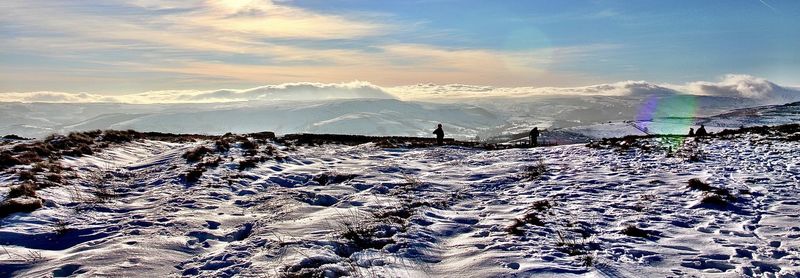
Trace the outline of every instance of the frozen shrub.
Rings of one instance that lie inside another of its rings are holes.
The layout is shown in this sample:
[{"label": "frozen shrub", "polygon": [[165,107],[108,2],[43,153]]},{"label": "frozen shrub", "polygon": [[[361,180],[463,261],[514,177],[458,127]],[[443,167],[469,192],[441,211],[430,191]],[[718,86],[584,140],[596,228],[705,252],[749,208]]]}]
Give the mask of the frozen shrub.
[{"label": "frozen shrub", "polygon": [[10,199],[20,197],[36,197],[36,191],[37,187],[35,183],[30,182],[26,182],[19,185],[11,187],[8,193],[7,199]]},{"label": "frozen shrub", "polygon": [[639,228],[634,225],[628,225],[620,232],[623,234],[633,237],[647,238],[650,236],[648,231]]},{"label": "frozen shrub", "polygon": [[196,167],[194,168],[193,168],[188,171],[183,176],[185,181],[190,184],[193,184],[198,182],[202,176],[205,169],[201,167]]},{"label": "frozen shrub", "polygon": [[15,134],[10,134],[2,137],[3,139],[12,140],[31,140],[28,138],[22,137]]},{"label": "frozen shrub", "polygon": [[101,137],[101,141],[113,143],[122,143],[129,142],[135,140],[138,136],[138,132],[131,130],[124,131],[112,130],[107,130],[103,132]]},{"label": "frozen shrub", "polygon": [[238,169],[239,170],[241,171],[256,167],[258,162],[260,162],[260,159],[256,158],[250,158],[248,159],[242,160],[239,162]]},{"label": "frozen shrub", "polygon": [[525,233],[522,229],[526,224],[530,224],[538,226],[544,226],[544,223],[538,214],[539,211],[529,211],[520,219],[515,219],[511,226],[506,228],[506,232],[510,234],[518,235],[522,235]]},{"label": "frozen shrub", "polygon": [[728,202],[720,196],[716,194],[705,194],[701,200],[701,203],[706,204],[720,206],[727,206]]},{"label": "frozen shrub", "polygon": [[31,212],[37,209],[42,207],[42,203],[41,199],[32,197],[18,197],[20,198],[5,199],[0,205],[0,218],[10,214],[20,212]]},{"label": "frozen shrub", "polygon": [[15,145],[12,149],[15,153],[31,152],[36,154],[36,155],[45,157],[50,155],[55,148],[50,143],[40,142],[34,142],[32,143]]},{"label": "frozen shrub", "polygon": [[223,160],[220,156],[217,156],[212,159],[205,160],[197,165],[197,167],[208,168],[213,168],[217,167],[221,164]]},{"label": "frozen shrub", "polygon": [[368,224],[365,220],[357,222],[343,221],[340,225],[342,238],[346,239],[356,250],[351,251],[355,251],[367,249],[381,249],[385,246],[395,242],[391,237],[396,231],[391,226],[387,225]]},{"label": "frozen shrub", "polygon": [[574,236],[565,235],[561,230],[556,230],[556,236],[557,234],[556,242],[560,250],[567,254],[571,256],[584,255],[586,254],[589,247],[589,243],[586,236],[582,236],[578,238]]},{"label": "frozen shrub", "polygon": [[693,178],[688,181],[688,183],[687,187],[690,189],[695,190],[706,191],[710,191],[714,188],[713,187],[697,178]]},{"label": "frozen shrub", "polygon": [[580,258],[580,260],[581,264],[586,267],[590,267],[594,265],[595,262],[595,258],[592,256],[590,255],[586,255]]},{"label": "frozen shrub", "polygon": [[538,200],[533,203],[532,208],[533,209],[539,212],[542,212],[552,208],[552,204],[547,200]]},{"label": "frozen shrub", "polygon": [[80,157],[84,155],[90,155],[94,153],[92,149],[89,145],[84,143],[80,143],[71,149],[63,151],[64,155],[76,157]]},{"label": "frozen shrub", "polygon": [[32,166],[31,171],[35,173],[40,173],[45,171],[47,165],[43,162],[38,162]]},{"label": "frozen shrub", "polygon": [[51,173],[53,172],[45,174],[45,179],[48,181],[55,183],[61,183],[63,179],[61,175],[57,173]]},{"label": "frozen shrub", "polygon": [[245,138],[246,139],[243,139],[240,145],[241,148],[247,150],[253,150],[258,148],[258,147],[257,143],[254,142]]},{"label": "frozen shrub", "polygon": [[529,165],[525,167],[522,174],[522,178],[526,180],[534,180],[538,178],[547,172],[547,170],[546,166],[542,160],[540,160],[537,164],[533,165]]},{"label": "frozen shrub", "polygon": [[49,172],[54,173],[61,173],[64,168],[62,167],[60,163],[52,161],[50,161],[46,164]]},{"label": "frozen shrub", "polygon": [[372,216],[377,219],[385,219],[391,222],[397,223],[401,223],[412,216],[414,212],[414,209],[406,205],[390,208],[385,208],[372,212]]},{"label": "frozen shrub", "polygon": [[82,144],[89,145],[94,143],[94,140],[90,133],[78,133],[74,132],[69,134],[68,133],[67,139],[72,142],[70,143],[77,144]]},{"label": "frozen shrub", "polygon": [[324,173],[313,177],[312,180],[315,181],[321,185],[335,184],[345,182],[353,179],[358,176],[354,174],[346,174],[334,172],[329,173]]},{"label": "frozen shrub", "polygon": [[20,160],[9,153],[5,152],[1,153],[0,154],[0,169],[3,169],[12,167],[17,165],[24,164]]},{"label": "frozen shrub", "polygon": [[227,140],[223,139],[221,139],[216,141],[215,142],[215,147],[217,152],[227,152],[230,148],[230,144]]},{"label": "frozen shrub", "polygon": [[520,236],[524,234],[524,231],[521,229],[525,226],[525,222],[519,219],[515,219],[510,226],[506,227],[505,231],[510,234]]},{"label": "frozen shrub", "polygon": [[60,236],[63,236],[73,230],[73,229],[69,227],[69,223],[63,219],[59,219],[53,223],[53,232]]},{"label": "frozen shrub", "polygon": [[25,164],[25,165],[37,162],[42,161],[42,157],[35,152],[31,151],[26,151],[16,156],[16,158],[22,163],[20,164]]},{"label": "frozen shrub", "polygon": [[732,202],[736,201],[736,197],[731,194],[725,189],[715,192],[708,192],[704,194],[700,202],[703,204],[722,207],[726,207]]},{"label": "frozen shrub", "polygon": [[200,147],[195,148],[188,151],[181,156],[187,160],[187,162],[193,162],[201,160],[205,155],[212,152],[212,150],[204,146],[200,146]]},{"label": "frozen shrub", "polygon": [[535,225],[539,226],[543,226],[544,224],[540,217],[535,213],[527,213],[523,218],[522,220],[526,223]]},{"label": "frozen shrub", "polygon": [[35,181],[36,179],[34,172],[25,170],[18,172],[18,179],[21,181]]},{"label": "frozen shrub", "polygon": [[703,197],[700,202],[703,204],[725,207],[731,202],[735,202],[737,198],[727,189],[723,188],[718,188],[710,185],[699,180],[699,179],[694,178],[689,180],[688,187],[693,190],[697,190],[704,191]]}]

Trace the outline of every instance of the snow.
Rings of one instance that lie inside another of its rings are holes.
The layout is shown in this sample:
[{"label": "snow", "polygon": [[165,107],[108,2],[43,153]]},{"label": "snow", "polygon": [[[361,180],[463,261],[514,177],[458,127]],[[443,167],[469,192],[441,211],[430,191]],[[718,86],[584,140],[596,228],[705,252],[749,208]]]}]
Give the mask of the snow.
[{"label": "snow", "polygon": [[[191,167],[180,155],[199,144],[213,147],[213,142],[177,143],[141,141],[115,146],[93,155],[61,161],[77,175],[63,186],[40,189],[37,194],[46,201],[44,207],[29,214],[17,213],[0,220],[0,276],[134,276],[155,277],[182,276],[217,277],[244,276],[276,276],[312,272],[331,276],[434,277],[502,277],[538,275],[554,277],[742,277],[795,277],[800,274],[800,199],[800,155],[798,143],[745,135],[728,140],[688,141],[680,152],[703,154],[701,161],[691,162],[681,155],[668,156],[661,151],[598,149],[577,145],[493,151],[456,147],[405,149],[381,149],[372,144],[357,145],[289,146],[273,143],[282,158],[270,159],[247,171],[236,170],[243,151],[236,147],[224,154],[221,166],[207,170],[197,184],[186,184],[178,176]],[[690,178],[698,178],[715,187],[728,189],[738,198],[726,208],[699,203],[705,193],[686,187]],[[517,235],[509,232],[508,227],[534,210],[542,225],[522,224]],[[368,229],[372,238],[360,244],[343,236],[348,230]],[[645,230],[650,236],[643,238],[620,233],[629,224]],[[97,184],[104,184],[116,195],[106,200],[96,200]],[[540,176],[526,178],[526,167],[541,163],[546,168]],[[537,201],[548,201],[552,208],[531,209]],[[321,174],[343,177],[319,184]],[[3,186],[14,183],[7,173],[0,175]]]}]

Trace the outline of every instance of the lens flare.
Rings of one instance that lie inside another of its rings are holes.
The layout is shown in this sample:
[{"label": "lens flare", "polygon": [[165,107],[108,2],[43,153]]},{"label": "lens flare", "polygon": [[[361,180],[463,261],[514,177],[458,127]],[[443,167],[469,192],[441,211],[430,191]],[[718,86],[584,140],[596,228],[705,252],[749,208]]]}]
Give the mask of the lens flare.
[{"label": "lens flare", "polygon": [[[636,117],[636,123],[645,133],[656,135],[678,135],[687,134],[689,130],[693,125],[697,112],[697,101],[695,96],[689,95],[674,95],[672,96],[651,96],[643,102]],[[684,138],[682,137],[675,140],[668,140],[662,141],[666,146],[675,149],[683,144]]]}]

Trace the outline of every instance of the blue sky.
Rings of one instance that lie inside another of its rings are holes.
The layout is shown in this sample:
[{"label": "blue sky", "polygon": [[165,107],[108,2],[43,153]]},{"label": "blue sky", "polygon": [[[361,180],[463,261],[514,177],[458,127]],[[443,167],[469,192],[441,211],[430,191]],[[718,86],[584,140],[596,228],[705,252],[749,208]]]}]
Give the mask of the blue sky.
[{"label": "blue sky", "polygon": [[729,73],[749,74],[787,85],[800,85],[800,0],[660,1],[480,1],[444,0],[388,1],[362,0],[245,0],[211,1],[145,0],[73,1],[7,0],[0,4],[0,92],[56,91],[116,94],[156,90],[238,88],[302,81],[331,83],[359,80],[385,86],[425,83],[457,83],[500,86],[577,86],[631,80],[672,83],[714,79]]}]

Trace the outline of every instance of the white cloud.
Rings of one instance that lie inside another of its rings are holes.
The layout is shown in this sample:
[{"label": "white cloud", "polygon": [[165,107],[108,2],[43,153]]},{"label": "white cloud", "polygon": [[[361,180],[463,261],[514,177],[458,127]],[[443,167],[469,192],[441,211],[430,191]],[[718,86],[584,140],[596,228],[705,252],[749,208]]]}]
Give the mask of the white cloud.
[{"label": "white cloud", "polygon": [[[388,86],[425,82],[452,83],[466,81],[487,84],[507,84],[511,86],[548,83],[566,85],[585,83],[585,79],[578,79],[574,73],[552,71],[553,66],[592,58],[602,51],[620,47],[615,45],[592,45],[566,46],[508,51],[478,48],[463,48],[390,41],[383,41],[380,37],[413,27],[402,27],[383,17],[353,13],[329,14],[298,7],[287,1],[245,0],[215,1],[135,0],[114,0],[107,6],[82,3],[54,3],[38,0],[10,0],[0,5],[5,11],[0,24],[8,24],[20,36],[0,37],[0,42],[9,53],[30,53],[54,59],[54,63],[65,61],[78,67],[148,74],[163,75],[162,87],[174,87],[176,76],[197,79],[223,79],[229,84],[236,82],[250,84],[312,81],[330,83],[365,80]],[[34,68],[25,74],[53,80],[69,76],[72,72],[37,74],[44,69]],[[35,88],[28,80],[4,79],[7,89],[18,83]],[[94,83],[117,83],[111,79]],[[108,14],[101,9],[113,7]],[[347,43],[331,44],[330,40]]]},{"label": "white cloud", "polygon": [[304,100],[308,101],[316,100],[364,98],[371,98],[390,99],[395,98],[379,87],[366,82],[353,81],[355,82],[330,84],[302,82],[263,86],[244,90],[226,89],[209,91],[181,90],[154,91],[116,96],[109,96],[96,94],[55,92],[0,93],[0,102],[43,102],[66,103],[87,103],[104,102],[148,104],[155,103],[217,103],[243,101],[255,101]]},{"label": "white cloud", "polygon": [[457,84],[440,85],[432,84],[423,84],[408,86],[400,86],[387,89],[392,93],[406,99],[443,99],[466,98],[499,97],[531,97],[554,96],[622,96],[652,94],[663,93],[674,93],[672,90],[649,83],[645,81],[621,81],[623,82],[576,87],[502,87],[480,86]]},{"label": "white cloud", "polygon": [[699,81],[695,82],[691,82],[681,85],[663,85],[676,90],[698,95],[720,96],[733,97],[739,97],[755,99],[762,99],[772,97],[774,93],[781,91],[781,87],[765,79],[743,74],[727,74],[720,81],[716,82]]},{"label": "white cloud", "polygon": [[356,81],[344,83],[317,83],[301,82],[270,85],[241,90],[227,89],[206,91],[194,90],[179,90],[153,91],[133,94],[113,96],[89,93],[40,92],[16,93],[0,93],[0,102],[69,102],[78,103],[101,102],[138,103],[217,103],[243,101],[316,100],[368,98],[439,101],[455,102],[461,99],[474,98],[562,96],[569,97],[594,96],[638,96],[684,94],[703,96],[718,96],[748,99],[769,103],[778,103],[800,100],[800,90],[779,86],[762,78],[745,75],[726,75],[720,82],[697,81],[680,85],[670,84],[655,84],[644,81],[628,81],[577,87],[500,87],[454,84],[441,85],[431,84],[421,84],[408,86],[382,87],[366,82]]},{"label": "white cloud", "polygon": [[114,97],[95,94],[83,93],[50,92],[50,91],[40,91],[36,92],[29,92],[21,93],[17,92],[5,93],[0,93],[0,102],[39,102],[62,103],[82,103],[105,102],[120,102],[120,99]]},{"label": "white cloud", "polygon": [[718,82],[699,81],[682,84],[656,84],[643,81],[623,81],[614,83],[577,87],[498,87],[455,84],[444,85],[424,84],[388,88],[388,91],[405,99],[446,99],[492,97],[525,97],[558,96],[631,96],[681,94],[704,96],[730,97],[759,100],[769,103],[777,103],[800,100],[800,91],[790,88],[777,85],[765,79],[748,75],[736,74],[727,74]]}]

